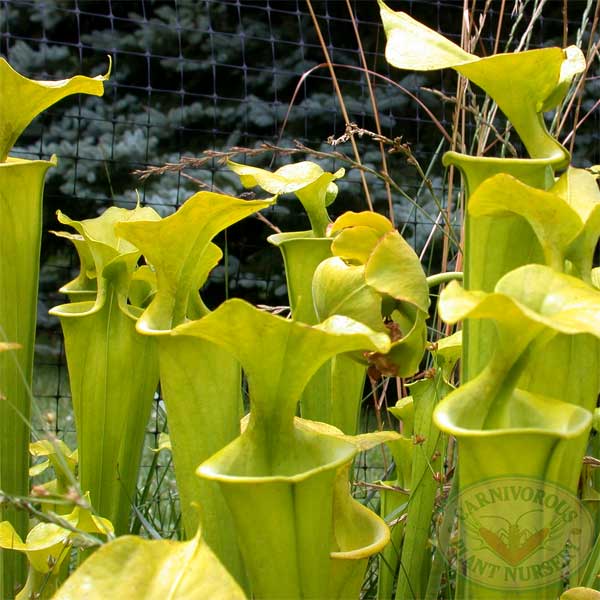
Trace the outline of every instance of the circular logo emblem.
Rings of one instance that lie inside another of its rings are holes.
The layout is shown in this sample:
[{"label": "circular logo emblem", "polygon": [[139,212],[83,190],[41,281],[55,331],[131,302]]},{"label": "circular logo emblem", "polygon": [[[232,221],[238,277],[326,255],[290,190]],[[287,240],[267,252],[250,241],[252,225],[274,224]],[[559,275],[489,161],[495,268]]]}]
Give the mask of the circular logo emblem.
[{"label": "circular logo emblem", "polygon": [[453,524],[442,521],[448,530],[437,532],[441,552],[465,577],[483,586],[504,591],[537,588],[559,581],[581,567],[589,555],[594,528],[592,517],[575,495],[554,484],[522,477],[506,477],[486,481],[467,487],[454,498],[450,498],[445,512],[456,515]]}]

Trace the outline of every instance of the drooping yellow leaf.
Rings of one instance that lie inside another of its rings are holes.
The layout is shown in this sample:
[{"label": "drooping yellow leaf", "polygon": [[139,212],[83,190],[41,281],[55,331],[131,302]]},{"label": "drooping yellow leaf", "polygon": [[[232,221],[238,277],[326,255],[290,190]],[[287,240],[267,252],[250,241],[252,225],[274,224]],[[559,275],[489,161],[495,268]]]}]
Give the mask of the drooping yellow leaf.
[{"label": "drooping yellow leaf", "polygon": [[76,76],[69,79],[54,81],[37,81],[31,80],[17,73],[4,58],[0,58],[0,162],[5,162],[9,152],[21,133],[38,114],[64,97],[77,93],[83,93],[102,97],[104,90],[103,82],[109,79],[110,72],[110,61],[108,72],[104,75],[99,75],[95,77]]},{"label": "drooping yellow leaf", "polygon": [[123,536],[103,546],[79,567],[54,596],[54,600],[99,600],[133,598],[149,600],[243,600],[247,597],[199,535],[189,542],[180,542],[169,540],[146,540],[133,536]]}]

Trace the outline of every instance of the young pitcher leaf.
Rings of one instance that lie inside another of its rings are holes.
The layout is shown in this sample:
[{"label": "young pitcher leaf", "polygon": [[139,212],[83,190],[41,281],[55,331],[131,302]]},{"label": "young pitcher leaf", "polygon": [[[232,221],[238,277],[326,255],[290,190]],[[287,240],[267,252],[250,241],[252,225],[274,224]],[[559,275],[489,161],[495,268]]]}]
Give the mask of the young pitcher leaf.
[{"label": "young pitcher leaf", "polygon": [[450,378],[453,370],[462,355],[463,337],[463,333],[460,329],[453,334],[439,340],[435,344],[435,354],[438,367],[442,369],[444,380],[450,385]]},{"label": "young pitcher leaf", "polygon": [[407,396],[398,400],[393,407],[388,408],[388,412],[392,414],[403,423],[403,436],[411,436],[414,428],[414,401],[412,396]]},{"label": "young pitcher leaf", "polygon": [[45,439],[29,444],[29,453],[34,457],[43,457],[47,459],[30,468],[30,476],[38,475],[51,465],[56,473],[57,477],[62,478],[66,482],[70,477],[74,477],[78,461],[78,449],[73,451],[61,440],[49,440]]},{"label": "young pitcher leaf", "polygon": [[115,226],[117,234],[137,246],[157,272],[157,294],[144,316],[144,327],[149,330],[169,330],[186,319],[190,294],[205,282],[199,279],[207,275],[214,264],[216,252],[209,244],[215,235],[234,223],[272,204],[274,200],[250,201],[211,192],[202,191],[190,197],[177,212],[157,222],[120,223]]},{"label": "young pitcher leaf", "polygon": [[[24,543],[9,522],[5,521],[0,524],[0,548],[7,550],[13,550],[25,553],[33,569],[39,573],[49,573],[57,570],[68,555],[68,550],[70,546],[77,538],[79,534],[72,530],[53,523],[37,523],[28,534]],[[91,514],[89,510],[77,506],[71,512],[61,517],[71,527],[82,532],[104,535],[113,534],[112,524],[107,520]],[[89,497],[85,497],[89,502]]]},{"label": "young pitcher leaf", "polygon": [[285,165],[273,172],[251,166],[228,161],[228,166],[239,176],[243,186],[249,188],[258,186],[269,193],[276,195],[294,193],[301,202],[309,218],[315,237],[324,237],[329,221],[326,207],[335,200],[338,190],[334,181],[344,176],[345,172],[343,168],[333,173],[325,172],[320,166],[313,162],[307,161]]},{"label": "young pitcher leaf", "polygon": [[316,269],[313,281],[313,297],[317,313],[320,319],[335,313],[344,314],[351,318],[362,321],[374,330],[387,330],[392,338],[392,346],[388,355],[383,356],[379,353],[371,354],[367,359],[379,371],[385,375],[410,376],[417,370],[425,347],[429,297],[429,287],[418,257],[385,217],[370,212],[356,213],[351,212],[341,215],[330,228],[329,234],[337,234],[332,245],[334,257],[325,261]]}]

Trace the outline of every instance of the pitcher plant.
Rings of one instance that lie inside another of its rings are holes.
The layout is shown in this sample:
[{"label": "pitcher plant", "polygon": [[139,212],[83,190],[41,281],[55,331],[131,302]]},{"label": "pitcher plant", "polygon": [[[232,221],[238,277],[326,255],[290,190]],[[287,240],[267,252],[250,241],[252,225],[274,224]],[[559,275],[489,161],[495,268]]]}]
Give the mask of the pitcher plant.
[{"label": "pitcher plant", "polygon": [[172,333],[177,326],[192,320],[205,318],[210,312],[199,295],[199,290],[222,256],[221,250],[211,242],[213,237],[230,225],[272,204],[273,200],[249,201],[211,192],[199,192],[188,199],[176,213],[159,221],[121,223],[116,226],[117,232],[140,249],[156,274],[157,292],[137,323],[140,334],[154,338],[158,345],[161,387],[166,406],[170,437],[186,535],[192,536],[201,522],[203,538],[240,584],[245,585],[245,577],[229,512],[216,483],[197,479],[193,473],[198,465],[239,435],[239,421],[243,414],[240,367],[232,353],[208,340],[176,336]]},{"label": "pitcher plant", "polygon": [[[136,322],[143,310],[147,296],[152,294],[153,284],[146,267],[137,267],[141,251],[115,234],[115,224],[122,221],[155,220],[161,218],[152,208],[139,206],[132,210],[112,207],[95,219],[74,221],[59,212],[58,217],[61,223],[73,227],[82,239],[78,240],[81,268],[79,280],[84,276],[96,283],[95,300],[84,300],[81,292],[74,296],[75,283],[67,284],[64,291],[77,301],[54,307],[49,313],[59,317],[63,331],[78,443],[79,480],[82,491],[90,493],[92,505],[112,522],[118,536],[128,532],[132,505],[134,500],[145,432],[158,382],[158,356],[154,341],[140,335],[135,329]],[[86,256],[92,256],[93,268],[92,272]],[[92,292],[86,288],[84,297]]]},{"label": "pitcher plant", "polygon": [[[19,343],[22,348],[12,357],[0,352],[0,389],[7,400],[0,403],[0,488],[7,493],[22,496],[28,494],[28,453],[31,392],[42,221],[42,198],[46,171],[58,163],[54,155],[48,160],[30,160],[9,156],[10,151],[23,131],[37,115],[66,96],[79,93],[101,96],[110,72],[94,77],[77,76],[63,81],[33,81],[17,73],[4,58],[0,58],[0,103],[2,107],[0,122],[0,211],[3,216],[0,235],[0,342]],[[0,577],[3,597],[12,597],[16,586],[24,583],[25,563],[14,553],[0,551]],[[0,510],[0,520],[8,519],[22,538],[27,534],[27,515],[3,506]]]},{"label": "pitcher plant", "polygon": [[329,593],[332,574],[330,552],[343,550],[331,546],[335,527],[334,494],[338,472],[349,465],[357,451],[355,445],[343,438],[336,438],[301,427],[294,420],[297,405],[305,386],[320,366],[335,354],[360,350],[386,352],[389,348],[389,337],[384,333],[376,333],[364,325],[343,316],[334,316],[317,325],[311,326],[263,312],[240,300],[234,299],[226,302],[205,318],[175,328],[175,335],[198,336],[224,347],[240,361],[248,379],[251,409],[248,425],[244,432],[222,450],[200,465],[197,472],[200,477],[217,482],[231,510],[252,592],[257,598],[322,598]]},{"label": "pitcher plant", "polygon": [[[267,241],[279,248],[283,257],[290,307],[293,318],[311,325],[319,323],[319,318],[315,311],[312,289],[313,276],[318,264],[331,256],[332,237],[328,234],[331,223],[327,208],[337,198],[338,188],[334,181],[344,176],[344,168],[332,173],[326,172],[317,164],[307,161],[285,165],[273,172],[229,161],[228,165],[240,178],[241,182],[246,188],[259,187],[269,193],[279,195],[292,193],[297,197],[305,211],[311,226],[311,230],[279,233],[268,236]],[[300,402],[300,411],[304,418],[329,423],[349,434],[357,432],[359,407],[363,396],[366,368],[357,362],[342,355],[333,358],[320,368],[308,384]]]}]

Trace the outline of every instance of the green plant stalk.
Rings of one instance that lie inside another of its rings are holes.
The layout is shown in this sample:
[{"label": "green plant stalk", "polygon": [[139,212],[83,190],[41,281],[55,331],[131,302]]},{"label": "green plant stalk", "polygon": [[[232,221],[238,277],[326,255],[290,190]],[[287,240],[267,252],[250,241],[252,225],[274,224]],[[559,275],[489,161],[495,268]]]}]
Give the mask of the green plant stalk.
[{"label": "green plant stalk", "polygon": [[[380,553],[378,575],[377,598],[382,600],[392,598],[394,591],[394,583],[396,579],[400,562],[401,549],[405,534],[405,521],[401,521],[391,526],[390,535],[390,544]],[[392,489],[386,490],[380,489],[380,514],[388,523],[387,516],[391,514],[393,519],[405,517],[408,504],[409,494]]]},{"label": "green plant stalk", "polygon": [[410,494],[409,489],[412,477],[412,464],[414,445],[411,438],[412,430],[407,431],[406,422],[402,439],[387,443],[394,459],[396,475],[394,480],[382,482],[382,486],[391,486],[389,490],[380,489],[380,516],[387,522],[399,520],[396,524],[391,527],[391,542],[381,553],[379,563],[377,597],[382,600],[392,598],[393,594],[393,586],[398,570],[402,544],[404,538],[406,513]]},{"label": "green plant stalk", "polygon": [[[0,490],[10,495],[27,496],[29,492],[29,457],[31,388],[33,364],[42,216],[42,200],[45,174],[48,169],[56,164],[56,160],[46,161],[29,161],[9,157],[6,162],[0,164],[0,211],[3,216],[0,237],[0,341],[17,343],[22,347],[14,352],[0,352],[0,392],[5,398],[0,404]],[[17,585],[25,582],[25,562],[22,556],[15,552],[0,551],[0,590],[4,598],[11,598]],[[27,536],[28,518],[26,511],[18,511],[13,507],[2,507],[0,511],[0,521],[9,519],[21,537]]]},{"label": "green plant stalk", "polygon": [[197,475],[219,483],[233,515],[252,592],[258,598],[323,598],[330,594],[332,577],[330,551],[361,552],[377,551],[388,538],[371,539],[367,549],[331,546],[335,529],[334,486],[340,470],[348,468],[356,452],[355,445],[342,437],[335,437],[302,426],[293,419],[303,389],[318,368],[336,353],[363,348],[390,348],[386,334],[376,334],[366,327],[344,317],[336,317],[314,327],[261,312],[240,300],[229,300],[206,317],[174,329],[176,335],[199,336],[227,348],[243,365],[250,389],[251,411],[247,427],[239,437],[200,466]]},{"label": "green plant stalk", "polygon": [[[456,502],[448,501],[445,506],[438,531],[437,540],[437,547],[434,554],[425,593],[424,600],[437,600],[440,594],[440,589],[444,568],[448,569],[448,564],[442,552],[442,548],[449,547],[452,532],[456,513]],[[450,491],[448,495],[448,499],[455,499],[458,489],[458,475],[455,473],[453,477]],[[460,597],[457,590],[456,597]]]},{"label": "green plant stalk", "polygon": [[584,570],[581,575],[578,581],[578,585],[598,589],[599,585],[598,578],[598,574],[600,571],[600,537],[597,536]]},{"label": "green plant stalk", "polygon": [[[343,356],[335,356],[317,371],[304,390],[300,403],[300,411],[303,418],[328,423],[351,435],[357,432],[361,400],[363,395],[366,367],[351,359]],[[312,283],[315,270],[322,261],[331,257],[331,248],[332,238],[316,238],[312,230],[304,232],[288,232],[269,236],[268,241],[279,248],[282,254],[284,261],[289,300],[293,319],[312,325],[317,324],[319,320],[314,307],[312,293]]]},{"label": "green plant stalk", "polygon": [[430,529],[436,494],[440,483],[434,479],[434,473],[442,473],[441,454],[441,433],[431,417],[437,404],[453,389],[445,381],[440,368],[432,378],[413,383],[411,389],[414,406],[414,431],[416,447],[413,454],[412,477],[406,523],[395,597],[398,600],[411,598],[418,599],[424,597],[431,564]]},{"label": "green plant stalk", "polygon": [[202,522],[202,536],[216,554],[236,577],[242,578],[243,569],[238,554],[232,551],[235,546],[235,531],[231,525],[230,516],[219,488],[214,482],[188,476],[205,460],[239,435],[243,406],[241,394],[241,372],[238,362],[226,351],[212,343],[201,339],[167,336],[157,337],[159,348],[162,393],[167,406],[170,437],[186,536],[191,536]]},{"label": "green plant stalk", "polygon": [[[590,511],[594,516],[596,534],[600,533],[600,505],[597,501],[600,497],[600,474],[597,468],[592,468],[590,476],[590,484],[592,487],[592,506],[590,507]],[[591,455],[596,458],[600,458],[600,437],[597,430],[595,434],[591,439]],[[593,428],[596,429],[597,423],[594,423]],[[595,422],[597,417],[594,413],[594,420]],[[595,572],[600,573],[600,568]]]}]

